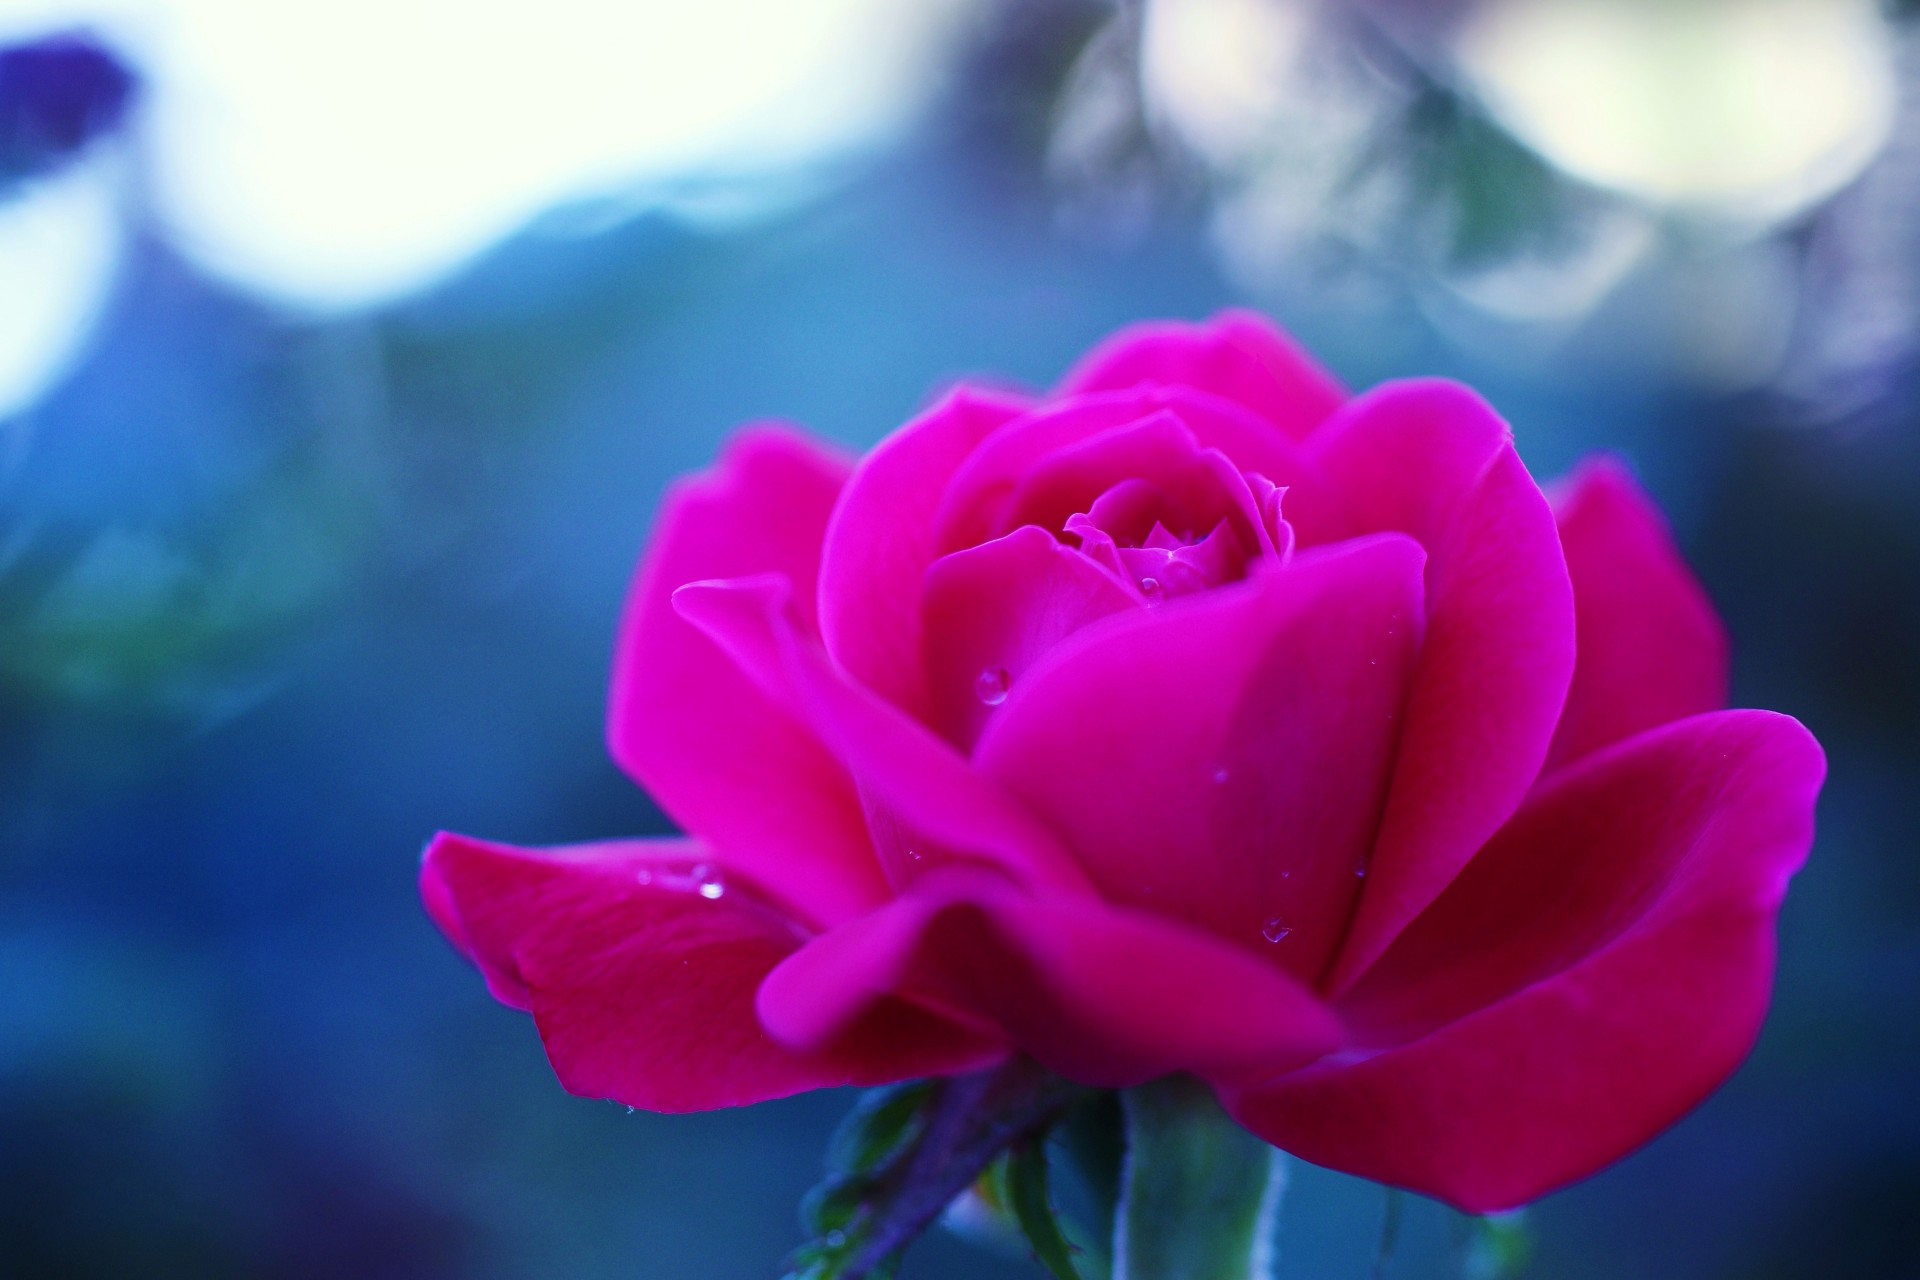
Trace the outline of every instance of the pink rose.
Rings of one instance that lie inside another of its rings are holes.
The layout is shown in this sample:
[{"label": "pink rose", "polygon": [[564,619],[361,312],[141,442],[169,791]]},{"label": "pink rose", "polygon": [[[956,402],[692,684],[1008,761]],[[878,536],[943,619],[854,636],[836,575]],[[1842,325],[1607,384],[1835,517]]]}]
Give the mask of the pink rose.
[{"label": "pink rose", "polygon": [[670,492],[631,598],[612,681],[609,746],[688,836],[532,851],[442,834],[427,851],[421,889],[435,918],[505,1002],[529,1010],[566,1088],[664,1112],[743,1104],[812,1088],[972,1070],[1021,1051],[1075,1081],[1116,1088],[1183,1071],[1205,1080],[1247,1129],[1306,1159],[1485,1211],[1514,1206],[1591,1172],[1676,1120],[1729,1074],[1750,1048],[1768,1002],[1777,907],[1809,844],[1823,755],[1797,721],[1762,711],[1727,711],[1724,632],[1652,506],[1617,464],[1587,464],[1550,501],[1521,463],[1504,422],[1467,388],[1437,380],[1394,383],[1352,398],[1258,316],[1230,314],[1203,325],[1146,324],[1111,339],[1047,397],[959,389],[857,462],[782,426],[742,431],[715,468]]}]

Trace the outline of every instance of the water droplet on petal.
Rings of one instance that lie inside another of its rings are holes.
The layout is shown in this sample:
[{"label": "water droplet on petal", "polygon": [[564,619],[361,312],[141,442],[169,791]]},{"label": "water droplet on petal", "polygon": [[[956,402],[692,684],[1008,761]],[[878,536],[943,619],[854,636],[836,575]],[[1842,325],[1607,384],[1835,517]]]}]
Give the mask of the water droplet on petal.
[{"label": "water droplet on petal", "polygon": [[1271,915],[1262,924],[1262,935],[1269,943],[1278,943],[1293,932],[1293,928],[1280,915]]},{"label": "water droplet on petal", "polygon": [[1215,769],[1212,775],[1212,782],[1217,785],[1224,784],[1229,780],[1230,772],[1226,767],[1220,767]]},{"label": "water droplet on petal", "polygon": [[718,870],[705,864],[698,864],[691,873],[696,890],[701,897],[710,900],[716,900],[722,897],[725,891],[723,880]]},{"label": "water droplet on petal", "polygon": [[1009,677],[1005,668],[985,668],[975,680],[975,694],[982,703],[988,706],[997,706],[1006,700],[1009,686]]},{"label": "water droplet on petal", "polygon": [[651,870],[646,868],[641,868],[636,873],[636,882],[641,886],[647,886],[651,884],[653,880],[653,874]]},{"label": "water droplet on petal", "polygon": [[1162,597],[1163,589],[1161,583],[1154,577],[1142,577],[1139,583],[1139,589],[1149,602],[1157,601]]},{"label": "water droplet on petal", "polygon": [[918,862],[922,860],[924,856],[919,850],[910,848],[906,852],[905,857],[912,862]]}]

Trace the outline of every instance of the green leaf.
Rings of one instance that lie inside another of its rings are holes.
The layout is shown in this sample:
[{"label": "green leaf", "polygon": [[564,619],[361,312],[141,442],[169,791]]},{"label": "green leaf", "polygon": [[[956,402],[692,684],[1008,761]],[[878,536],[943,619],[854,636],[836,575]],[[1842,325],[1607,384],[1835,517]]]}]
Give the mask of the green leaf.
[{"label": "green leaf", "polygon": [[1128,1146],[1116,1232],[1113,1280],[1271,1280],[1275,1231],[1286,1174],[1281,1154],[1227,1117],[1205,1084],[1177,1075],[1130,1090],[1124,1096]]},{"label": "green leaf", "polygon": [[1082,1280],[1075,1264],[1073,1248],[1063,1232],[1048,1192],[1048,1162],[1044,1144],[1035,1142],[1018,1147],[1009,1152],[1003,1163],[1003,1185],[1007,1203],[1039,1262],[1058,1280]]}]

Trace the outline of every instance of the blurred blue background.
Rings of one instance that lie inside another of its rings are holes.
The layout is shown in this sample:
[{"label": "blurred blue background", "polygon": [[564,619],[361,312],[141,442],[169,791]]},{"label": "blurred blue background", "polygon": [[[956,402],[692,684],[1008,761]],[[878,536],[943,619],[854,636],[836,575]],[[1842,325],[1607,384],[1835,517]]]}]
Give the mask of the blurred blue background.
[{"label": "blurred blue background", "polygon": [[[779,415],[863,448],[957,376],[984,372],[1045,386],[1090,342],[1129,320],[1251,303],[1289,324],[1352,384],[1433,372],[1472,380],[1511,418],[1528,463],[1548,477],[1591,448],[1622,451],[1663,504],[1736,637],[1736,700],[1802,716],[1832,753],[1818,846],[1786,907],[1777,1004],[1756,1055],[1722,1092],[1653,1146],[1530,1212],[1538,1277],[1920,1277],[1920,770],[1920,19],[1870,0],[1348,0],[991,0],[459,5],[437,0],[269,5],[213,0],[0,0],[0,1277],[771,1277],[845,1094],[668,1118],[563,1095],[525,1018],[494,1005],[416,906],[417,850],[441,826],[534,844],[664,830],[660,814],[602,756],[599,719],[613,623],[661,489],[746,419]],[[1383,1209],[1378,1188],[1301,1166],[1283,1224],[1283,1275],[1367,1276]],[[1390,1276],[1459,1275],[1460,1222],[1415,1202]],[[936,1231],[909,1257],[909,1277],[1029,1276],[1038,1272]]]}]

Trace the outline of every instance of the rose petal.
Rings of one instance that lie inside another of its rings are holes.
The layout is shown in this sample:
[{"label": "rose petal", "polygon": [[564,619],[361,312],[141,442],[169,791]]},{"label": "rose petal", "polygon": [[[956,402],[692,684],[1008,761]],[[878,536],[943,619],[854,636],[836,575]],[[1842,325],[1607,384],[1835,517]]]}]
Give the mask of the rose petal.
[{"label": "rose petal", "polygon": [[1313,984],[1345,932],[1390,775],[1399,714],[1421,635],[1423,553],[1409,537],[1385,535],[1310,552],[1243,583],[1109,621],[1053,651],[1017,687],[977,743],[976,763],[1063,837],[1104,897],[1212,931]]},{"label": "rose petal", "polygon": [[1053,531],[1064,530],[1071,516],[1092,511],[1102,497],[1132,479],[1147,478],[1165,507],[1152,513],[1157,519],[1181,524],[1181,540],[1201,536],[1227,519],[1241,536],[1247,553],[1274,556],[1275,549],[1248,481],[1219,450],[1202,448],[1193,433],[1176,414],[1164,410],[1066,445],[1037,462],[1019,481],[1009,499],[1004,519]]},{"label": "rose petal", "polygon": [[1406,933],[1343,1007],[1368,1034],[1419,1032],[1426,1023],[1490,1002],[1409,1043],[1345,1063],[1330,1061],[1228,1098],[1231,1111],[1253,1131],[1315,1163],[1421,1191],[1477,1213],[1513,1207],[1587,1174],[1626,1153],[1694,1107],[1734,1069],[1753,1043],[1768,1001],[1777,906],[1811,841],[1813,802],[1825,767],[1818,747],[1802,727],[1786,717],[1744,710],[1697,717],[1630,739],[1565,771],[1529,803],[1466,874]]},{"label": "rose petal", "polygon": [[[935,558],[933,526],[937,509],[953,474],[987,434],[1028,410],[1027,402],[964,386],[890,436],[862,460],[844,489],[827,529],[820,564],[819,606],[821,631],[829,654],[853,677],[911,715],[925,717],[927,708],[918,613],[913,609],[927,565]],[[812,578],[794,577],[804,587]]]},{"label": "rose petal", "polygon": [[1069,1078],[1104,1087],[1123,1087],[1181,1069],[1236,1080],[1308,1061],[1338,1045],[1338,1024],[1305,986],[1236,947],[1156,916],[1078,899],[1025,894],[997,876],[952,869],[926,877],[888,908],[813,940],[775,969],[761,989],[759,1007],[765,1026],[784,1041],[805,1045],[830,1039],[892,992],[910,991],[936,1003],[976,1012],[1006,1031],[1018,1047]]},{"label": "rose petal", "polygon": [[713,469],[671,489],[627,605],[617,648],[609,702],[608,741],[612,756],[647,789],[668,816],[749,872],[774,874],[780,865],[804,862],[814,875],[795,905],[818,923],[838,920],[885,899],[887,886],[872,853],[857,795],[845,773],[807,729],[752,686],[714,644],[674,612],[669,598],[684,582],[772,570],[809,586],[815,579],[822,529],[848,471],[848,463],[789,428],[761,427],[739,433]]},{"label": "rose petal", "polygon": [[1004,1054],[996,1043],[900,1000],[871,1007],[868,1018],[812,1052],[798,1053],[767,1037],[753,1013],[754,993],[767,973],[799,944],[798,927],[743,884],[729,884],[711,899],[698,886],[720,882],[688,872],[707,852],[691,841],[624,842],[556,850],[526,850],[443,834],[430,845],[422,868],[422,892],[453,941],[481,968],[497,998],[532,1012],[556,1074],[569,1091],[657,1111],[677,1112],[740,1105],[821,1087],[873,1083],[971,1069]]},{"label": "rose petal", "polygon": [[1012,687],[1023,682],[1028,669],[1054,646],[1092,621],[1139,605],[1136,596],[1109,572],[1038,527],[1026,526],[1003,538],[941,558],[926,574],[921,611],[933,725],[962,751],[970,750],[982,727]]},{"label": "rose petal", "polygon": [[1515,808],[1539,772],[1566,694],[1575,655],[1572,592],[1549,506],[1513,450],[1507,427],[1477,395],[1455,383],[1422,381],[1390,384],[1356,399],[1312,438],[1312,454],[1348,508],[1343,528],[1322,493],[1307,486],[1288,492],[1289,516],[1305,546],[1361,531],[1394,530],[1412,535],[1427,549],[1428,631],[1408,702],[1397,763],[1366,888],[1347,941],[1329,979],[1329,990],[1343,990],[1450,881]]},{"label": "rose petal", "polygon": [[1297,344],[1264,317],[1249,311],[1226,311],[1206,323],[1152,322],[1125,328],[1092,351],[1063,382],[1061,395],[1127,389],[1144,383],[1190,387],[1241,404],[1296,439],[1304,437],[1341,406],[1346,391]]},{"label": "rose petal", "polygon": [[1238,470],[1258,474],[1279,485],[1320,479],[1299,446],[1241,405],[1183,386],[1142,386],[1127,390],[1085,394],[1043,407],[1012,420],[981,440],[951,477],[935,520],[932,544],[938,553],[953,551],[999,536],[1028,521],[1015,515],[1014,495],[1034,472],[1056,454],[1116,428],[1127,427],[1163,413],[1171,414],[1191,433],[1203,450],[1219,450]]},{"label": "rose petal", "polygon": [[1085,878],[1051,834],[938,736],[839,671],[820,647],[802,634],[785,579],[764,577],[688,585],[675,595],[675,607],[725,649],[754,683],[813,728],[856,779],[881,820],[875,824],[881,854],[895,883],[903,883],[951,854],[988,861],[1019,880],[1069,893],[1087,893]]},{"label": "rose petal", "polygon": [[1549,757],[1550,765],[1563,763],[1650,727],[1726,706],[1728,686],[1728,639],[1709,599],[1680,556],[1662,516],[1619,462],[1602,458],[1583,464],[1557,498],[1556,516],[1574,590],[1578,657],[1565,709]]}]

